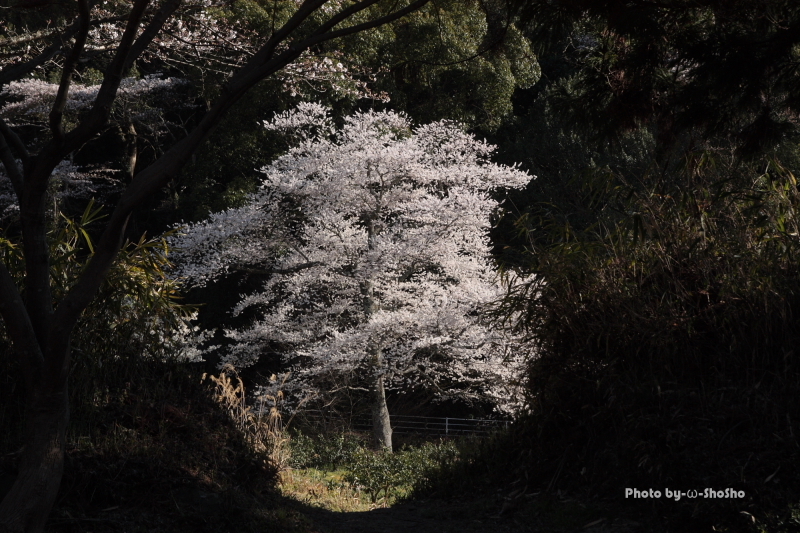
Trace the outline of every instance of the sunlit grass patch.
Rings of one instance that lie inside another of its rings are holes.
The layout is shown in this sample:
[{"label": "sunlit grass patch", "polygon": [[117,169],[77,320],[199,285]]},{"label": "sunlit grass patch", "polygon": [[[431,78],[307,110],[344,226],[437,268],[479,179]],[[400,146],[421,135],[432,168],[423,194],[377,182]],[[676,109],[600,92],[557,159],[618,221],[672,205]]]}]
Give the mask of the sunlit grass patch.
[{"label": "sunlit grass patch", "polygon": [[355,487],[345,481],[348,471],[343,469],[325,471],[315,468],[288,469],[280,473],[279,487],[283,495],[297,500],[307,504],[338,512],[353,512],[368,511],[378,507],[394,504],[394,498],[385,498],[381,501],[373,503],[369,495]]},{"label": "sunlit grass patch", "polygon": [[334,511],[347,512],[365,511],[381,507],[387,507],[411,496],[415,486],[426,484],[430,476],[441,467],[456,460],[460,452],[454,442],[426,443],[420,446],[406,447],[395,453],[378,452],[369,449],[363,440],[354,435],[325,435],[312,438],[299,433],[292,436],[290,443],[292,454],[290,461],[295,467],[284,471],[280,475],[280,487],[283,494],[305,503]]}]

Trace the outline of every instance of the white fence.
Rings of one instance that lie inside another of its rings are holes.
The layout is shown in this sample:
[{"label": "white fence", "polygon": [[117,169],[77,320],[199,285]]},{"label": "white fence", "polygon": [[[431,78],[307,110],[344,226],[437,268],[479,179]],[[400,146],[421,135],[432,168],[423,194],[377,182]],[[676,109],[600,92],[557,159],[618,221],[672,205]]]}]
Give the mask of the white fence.
[{"label": "white fence", "polygon": [[[392,415],[391,420],[393,432],[397,434],[413,434],[443,436],[451,436],[470,435],[485,436],[500,429],[508,427],[509,421],[485,419],[442,417],[412,416]],[[299,413],[298,417],[306,422],[324,427],[333,426],[349,426],[350,429],[358,431],[370,431],[372,427],[370,416],[357,416],[346,420],[341,417],[331,415],[315,410],[308,410]]]}]

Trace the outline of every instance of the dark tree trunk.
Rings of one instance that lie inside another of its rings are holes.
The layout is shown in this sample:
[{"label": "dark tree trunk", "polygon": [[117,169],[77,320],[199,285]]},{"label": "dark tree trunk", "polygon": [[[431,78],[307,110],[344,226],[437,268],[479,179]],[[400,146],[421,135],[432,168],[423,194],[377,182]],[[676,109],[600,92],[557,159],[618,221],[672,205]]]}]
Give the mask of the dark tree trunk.
[{"label": "dark tree trunk", "polygon": [[[29,154],[23,142],[0,117],[0,161],[12,183],[20,208],[26,276],[22,293],[4,263],[0,260],[0,313],[24,373],[27,393],[24,443],[17,480],[0,504],[0,532],[41,533],[57,495],[63,471],[69,409],[67,387],[70,335],[84,309],[89,305],[103,282],[120,249],[127,222],[133,210],[173,178],[233,106],[253,86],[297,59],[302,53],[326,41],[382,26],[418,9],[430,0],[416,0],[405,7],[390,8],[387,14],[359,23],[343,24],[382,0],[362,0],[335,12],[309,33],[307,24],[324,6],[327,0],[305,0],[290,19],[231,77],[216,103],[191,132],[130,182],[110,217],[87,266],[54,309],[50,281],[45,200],[53,169],[107,126],[121,80],[180,5],[183,0],[165,0],[142,29],[142,18],[152,0],[135,0],[119,42],[92,107],[69,132],[62,123],[72,76],[82,57],[90,25],[90,1],[78,0],[78,20],[36,59],[0,70],[0,85],[22,78],[63,50],[65,42],[74,41],[65,57],[59,90],[49,116],[51,138],[37,155]],[[128,165],[131,172],[135,169],[135,153],[129,153]],[[385,407],[382,378],[380,392]]]},{"label": "dark tree trunk", "polygon": [[17,479],[0,505],[0,531],[11,533],[25,533],[42,531],[51,509],[56,499],[63,473],[67,426],[69,418],[68,396],[66,383],[57,390],[51,391],[35,390],[26,411],[24,442],[25,446],[20,457]]}]

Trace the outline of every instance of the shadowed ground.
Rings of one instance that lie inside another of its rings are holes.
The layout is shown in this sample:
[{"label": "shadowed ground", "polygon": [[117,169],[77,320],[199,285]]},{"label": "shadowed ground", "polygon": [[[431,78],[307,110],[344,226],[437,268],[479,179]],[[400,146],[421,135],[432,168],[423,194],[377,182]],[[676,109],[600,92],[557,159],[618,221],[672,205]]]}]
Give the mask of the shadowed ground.
[{"label": "shadowed ground", "polygon": [[312,521],[314,529],[320,533],[526,533],[566,532],[579,531],[590,533],[635,533],[651,531],[633,520],[602,517],[584,522],[582,509],[567,505],[560,513],[553,510],[541,510],[536,501],[518,502],[519,507],[498,513],[504,507],[491,505],[484,500],[453,502],[427,500],[399,504],[392,507],[363,512],[338,513],[317,508],[303,507],[302,512]]}]

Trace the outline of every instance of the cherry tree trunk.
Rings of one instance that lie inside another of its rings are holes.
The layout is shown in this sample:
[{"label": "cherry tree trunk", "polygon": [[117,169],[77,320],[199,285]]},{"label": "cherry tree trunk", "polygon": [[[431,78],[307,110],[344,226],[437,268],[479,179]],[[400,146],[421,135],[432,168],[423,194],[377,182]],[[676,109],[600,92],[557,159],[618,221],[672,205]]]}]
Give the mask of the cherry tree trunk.
[{"label": "cherry tree trunk", "polygon": [[[373,439],[376,449],[392,452],[392,432],[389,413],[386,401],[383,370],[384,362],[382,349],[379,344],[370,350],[374,374],[372,408]],[[363,308],[366,322],[368,322],[379,308],[378,302],[374,296],[374,288],[371,280],[365,280],[362,284],[361,289],[363,296]],[[374,218],[367,223],[368,249],[375,250],[375,238],[379,232]]]},{"label": "cherry tree trunk", "polygon": [[390,417],[386,401],[384,382],[384,377],[381,373],[376,376],[373,388],[372,418],[374,442],[376,448],[392,452],[392,431]]},{"label": "cherry tree trunk", "polygon": [[17,479],[0,504],[0,533],[36,533],[44,530],[45,523],[57,496],[63,472],[66,437],[66,430],[69,418],[68,396],[66,382],[50,390],[43,390],[41,386],[32,392],[32,399],[28,404],[26,411],[24,440],[25,444],[19,463]]}]

